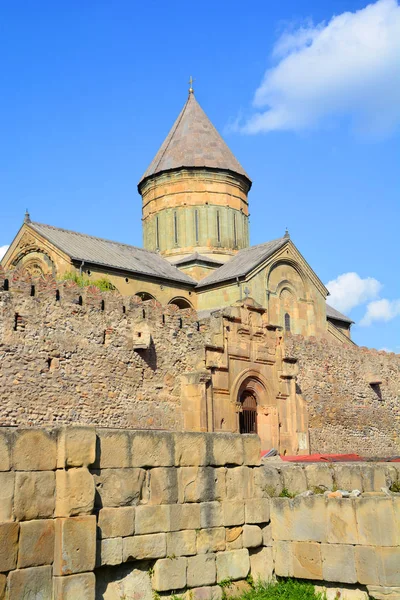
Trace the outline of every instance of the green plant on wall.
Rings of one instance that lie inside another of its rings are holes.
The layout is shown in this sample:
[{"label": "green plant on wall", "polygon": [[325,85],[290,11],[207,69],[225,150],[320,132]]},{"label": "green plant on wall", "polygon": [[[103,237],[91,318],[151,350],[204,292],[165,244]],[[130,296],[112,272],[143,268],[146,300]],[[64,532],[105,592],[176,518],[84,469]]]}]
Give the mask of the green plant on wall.
[{"label": "green plant on wall", "polygon": [[112,291],[117,288],[106,278],[102,278],[95,280],[91,280],[86,277],[75,272],[68,272],[63,275],[62,280],[73,281],[79,286],[82,287],[94,286],[98,288],[102,291]]}]

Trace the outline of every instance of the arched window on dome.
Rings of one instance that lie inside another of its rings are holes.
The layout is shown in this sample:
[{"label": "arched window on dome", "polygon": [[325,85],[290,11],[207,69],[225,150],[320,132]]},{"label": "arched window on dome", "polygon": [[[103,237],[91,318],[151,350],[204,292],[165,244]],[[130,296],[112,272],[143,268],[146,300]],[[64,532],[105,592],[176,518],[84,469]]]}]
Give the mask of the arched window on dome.
[{"label": "arched window on dome", "polygon": [[174,211],[173,215],[174,223],[174,243],[176,247],[178,244],[178,222],[177,211]]},{"label": "arched window on dome", "polygon": [[195,210],[195,239],[196,245],[199,241],[199,212],[196,208]]}]

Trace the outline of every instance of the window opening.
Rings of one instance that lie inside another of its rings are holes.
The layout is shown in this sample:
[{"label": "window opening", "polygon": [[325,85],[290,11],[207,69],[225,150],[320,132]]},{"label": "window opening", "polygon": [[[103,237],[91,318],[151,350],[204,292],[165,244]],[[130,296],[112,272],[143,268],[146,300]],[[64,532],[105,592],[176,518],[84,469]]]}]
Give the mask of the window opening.
[{"label": "window opening", "polygon": [[197,208],[195,211],[195,242],[198,243],[199,241],[199,216]]},{"label": "window opening", "polygon": [[234,247],[238,246],[237,245],[237,224],[236,217],[237,219],[235,212],[233,215],[233,227],[234,243]]},{"label": "window opening", "polygon": [[284,319],[285,331],[290,332],[291,327],[290,320],[290,315],[289,313],[285,313]]},{"label": "window opening", "polygon": [[244,391],[240,397],[241,407],[241,411],[239,414],[239,421],[240,433],[245,434],[250,434],[257,433],[257,403],[255,395],[249,391]]},{"label": "window opening", "polygon": [[221,241],[220,221],[220,213],[218,210],[216,215],[217,229],[217,240],[219,244]]},{"label": "window opening", "polygon": [[174,241],[175,245],[178,245],[178,228],[177,213],[178,212],[174,211]]},{"label": "window opening", "polygon": [[159,237],[159,217],[157,214],[156,219],[156,250],[159,250],[160,246]]}]

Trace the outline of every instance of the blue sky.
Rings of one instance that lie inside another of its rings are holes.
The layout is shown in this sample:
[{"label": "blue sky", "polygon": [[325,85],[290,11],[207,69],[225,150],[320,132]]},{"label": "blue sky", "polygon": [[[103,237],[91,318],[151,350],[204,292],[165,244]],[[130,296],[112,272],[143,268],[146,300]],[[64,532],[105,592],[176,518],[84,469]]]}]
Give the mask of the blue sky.
[{"label": "blue sky", "polygon": [[20,226],[26,206],[35,220],[141,246],[141,201],[135,187],[186,100],[188,75],[194,75],[196,98],[252,178],[251,203],[251,242],[255,244],[281,236],[287,225],[293,240],[323,282],[330,283],[333,304],[358,322],[352,331],[356,343],[400,352],[399,222],[400,212],[400,8],[396,0],[380,0],[371,4],[354,0],[256,0],[246,5],[240,0],[189,2],[72,0],[65,2],[4,0],[0,9],[0,132],[0,247],[9,244]]}]

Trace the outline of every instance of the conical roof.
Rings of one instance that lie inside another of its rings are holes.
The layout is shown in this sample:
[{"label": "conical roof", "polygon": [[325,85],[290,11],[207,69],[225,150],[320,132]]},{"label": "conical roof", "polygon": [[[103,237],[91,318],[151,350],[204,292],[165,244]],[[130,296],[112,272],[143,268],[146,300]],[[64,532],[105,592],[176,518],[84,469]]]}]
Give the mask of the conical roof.
[{"label": "conical roof", "polygon": [[139,182],[139,186],[147,178],[165,171],[188,167],[206,167],[231,171],[239,174],[246,178],[251,185],[251,180],[204,112],[191,92],[181,112],[152,162]]}]

